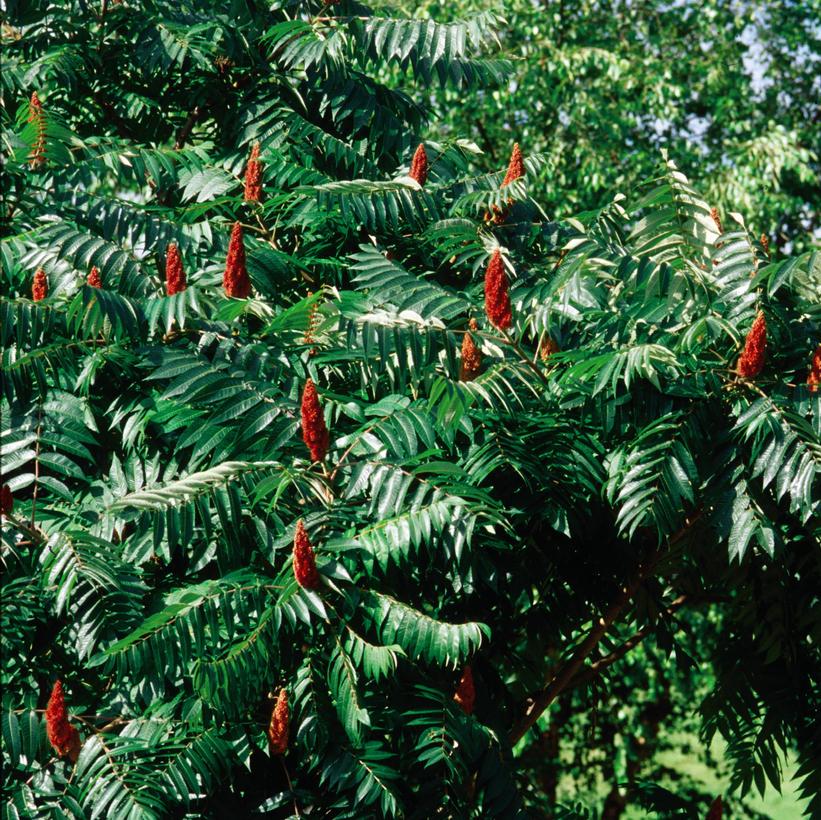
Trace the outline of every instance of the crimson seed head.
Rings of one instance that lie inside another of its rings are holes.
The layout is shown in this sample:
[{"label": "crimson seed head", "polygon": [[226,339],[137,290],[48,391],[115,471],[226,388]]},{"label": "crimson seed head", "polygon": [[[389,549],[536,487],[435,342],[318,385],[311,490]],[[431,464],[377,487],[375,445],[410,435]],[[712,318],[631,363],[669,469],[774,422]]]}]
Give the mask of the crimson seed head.
[{"label": "crimson seed head", "polygon": [[750,379],[754,378],[760,373],[764,366],[766,350],[766,322],[763,312],[759,311],[751,329],[746,338],[744,348],[737,364],[737,371],[742,377]]},{"label": "crimson seed head", "polygon": [[819,344],[814,353],[807,379],[807,383],[811,392],[817,392],[819,385],[821,385],[821,344]]},{"label": "crimson seed head", "polygon": [[186,279],[179,250],[176,244],[172,243],[168,245],[166,255],[166,269],[165,273],[166,283],[166,293],[169,297],[185,290],[187,286]]},{"label": "crimson seed head", "polygon": [[99,269],[95,266],[93,266],[90,271],[87,278],[87,284],[92,287],[98,288],[102,288],[102,284],[101,275]]},{"label": "crimson seed head", "polygon": [[0,513],[3,515],[8,515],[13,511],[14,499],[10,488],[8,484],[3,484],[0,490]]},{"label": "crimson seed head", "polygon": [[[478,376],[481,369],[482,355],[480,350],[473,340],[470,332],[466,332],[463,338],[461,353],[461,364],[460,379],[463,381],[472,381]],[[478,330],[478,325],[475,319],[471,319],[469,325],[469,330],[474,332]]]},{"label": "crimson seed head", "polygon": [[762,233],[760,238],[760,242],[764,251],[764,252],[768,258],[770,254],[769,247],[769,240],[768,236],[764,233]]},{"label": "crimson seed head", "polygon": [[302,398],[301,411],[303,439],[310,452],[311,460],[315,462],[322,461],[326,456],[329,445],[329,435],[315,385],[312,380],[308,379],[305,385]]},{"label": "crimson seed head", "polygon": [[524,176],[525,170],[524,171],[523,157],[518,143],[514,143],[506,174],[502,183],[502,187],[506,186],[510,183]]},{"label": "crimson seed head", "polygon": [[261,198],[262,188],[261,180],[262,170],[262,166],[259,160],[259,143],[255,143],[252,148],[250,156],[246,167],[245,176],[244,199],[248,202],[259,202]]},{"label": "crimson seed head", "polygon": [[723,231],[722,224],[717,207],[711,207],[710,215],[714,222],[717,228],[718,233],[721,234]]},{"label": "crimson seed head", "polygon": [[420,143],[413,156],[409,176],[417,182],[421,186],[425,184],[428,176],[429,167],[427,155],[423,144]]},{"label": "crimson seed head", "polygon": [[272,711],[270,722],[267,732],[270,750],[273,755],[282,755],[287,751],[290,718],[287,691],[283,688],[279,693],[276,703]]},{"label": "crimson seed head", "polygon": [[40,267],[35,273],[32,284],[32,298],[34,302],[44,300],[48,293],[48,279],[45,271]]},{"label": "crimson seed head", "polygon": [[314,552],[301,518],[297,523],[296,527],[293,550],[293,566],[295,578],[301,587],[308,589],[318,588],[320,580],[316,565]]},{"label": "crimson seed head", "polygon": [[508,281],[500,251],[496,248],[489,262],[485,276],[485,308],[488,318],[493,325],[500,329],[507,329],[512,323],[512,317]]},{"label": "crimson seed head", "polygon": [[226,293],[229,297],[240,298],[246,298],[250,295],[251,285],[247,270],[242,227],[240,223],[236,221],[232,229],[223,280],[223,286]]},{"label": "crimson seed head", "polygon": [[74,763],[79,755],[81,745],[78,731],[69,723],[62,684],[59,679],[54,685],[45,713],[48,739],[52,746],[60,757],[68,757]]},{"label": "crimson seed head", "polygon": [[475,702],[475,689],[471,665],[465,667],[457,688],[454,699],[464,712],[469,715],[473,713]]}]

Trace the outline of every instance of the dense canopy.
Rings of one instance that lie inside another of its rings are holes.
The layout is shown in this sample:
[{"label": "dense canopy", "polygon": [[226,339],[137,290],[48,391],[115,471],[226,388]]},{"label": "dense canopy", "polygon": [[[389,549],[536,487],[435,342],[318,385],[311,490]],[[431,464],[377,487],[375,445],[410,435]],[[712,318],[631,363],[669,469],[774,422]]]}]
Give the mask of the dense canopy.
[{"label": "dense canopy", "polygon": [[[725,185],[677,138],[637,153],[617,126],[606,149],[591,132],[583,153],[600,166],[630,170],[598,177],[533,125],[547,104],[531,53],[518,47],[534,13],[517,5],[440,22],[350,0],[215,4],[198,0],[10,3],[3,23],[2,452],[3,817],[160,818],[170,817],[475,818],[660,816],[757,816],[751,792],[771,793],[789,773],[801,812],[821,813],[821,489],[821,259],[800,223],[815,147],[783,140],[790,176],[744,219],[761,183],[749,179],[758,157],[743,133],[719,122],[707,141],[744,160]],[[600,7],[583,26],[571,1],[555,24],[567,43],[586,43],[611,20]],[[711,788],[668,761],[691,747],[720,777]],[[499,122],[492,104],[512,81],[524,118]],[[569,115],[587,116],[578,85],[557,84]],[[642,104],[619,96],[602,115],[610,124]],[[653,50],[641,93],[651,93],[660,55]],[[782,239],[761,223],[783,207]],[[755,140],[780,140],[780,126],[755,132]],[[725,113],[729,123],[746,122],[746,109]],[[589,65],[611,59],[598,44]],[[474,144],[469,115],[485,136]]]}]

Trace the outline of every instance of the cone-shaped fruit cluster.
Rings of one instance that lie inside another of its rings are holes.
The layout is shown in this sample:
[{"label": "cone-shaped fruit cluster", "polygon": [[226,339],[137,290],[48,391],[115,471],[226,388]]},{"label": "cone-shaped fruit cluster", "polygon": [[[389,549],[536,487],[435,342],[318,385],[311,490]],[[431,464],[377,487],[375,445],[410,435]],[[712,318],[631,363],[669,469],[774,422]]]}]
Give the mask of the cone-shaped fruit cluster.
[{"label": "cone-shaped fruit cluster", "polygon": [[92,287],[98,288],[102,288],[102,284],[101,275],[99,270],[96,266],[92,266],[87,278],[87,284]]},{"label": "cone-shaped fruit cluster", "polygon": [[475,702],[475,689],[471,665],[467,665],[464,669],[455,694],[454,699],[464,712],[469,715],[473,713]]},{"label": "cone-shaped fruit cluster", "polygon": [[229,297],[238,298],[247,298],[251,290],[251,282],[247,270],[242,227],[240,223],[236,221],[232,229],[223,280],[223,285],[225,292]]},{"label": "cone-shaped fruit cluster", "polygon": [[303,439],[310,452],[312,462],[320,462],[325,458],[329,445],[329,435],[315,385],[312,380],[308,379],[304,387],[301,406],[302,429]]},{"label": "cone-shaped fruit cluster", "polygon": [[280,691],[272,712],[270,722],[267,732],[270,750],[273,755],[282,755],[286,752],[288,744],[289,726],[290,717],[287,691],[283,687]]},{"label": "cone-shaped fruit cluster", "polygon": [[40,267],[35,273],[32,284],[32,298],[34,302],[44,300],[48,293],[48,279],[45,271]]},{"label": "cone-shaped fruit cluster", "polygon": [[506,173],[501,187],[505,187],[512,182],[524,176],[525,171],[524,167],[523,158],[519,144],[515,142],[511,155]]},{"label": "cone-shaped fruit cluster", "polygon": [[244,199],[248,202],[260,202],[262,193],[262,167],[259,157],[259,144],[255,143],[252,148],[250,156],[246,167],[244,183]]},{"label": "cone-shaped fruit cluster", "polygon": [[8,515],[13,511],[14,501],[13,495],[8,484],[3,484],[0,490],[0,512],[3,516]]},{"label": "cone-shaped fruit cluster", "polygon": [[303,523],[301,519],[297,521],[293,550],[293,567],[296,580],[304,589],[316,589],[319,585],[320,579],[316,564],[315,555]]},{"label": "cone-shaped fruit cluster", "polygon": [[543,339],[540,345],[539,352],[540,357],[543,362],[547,362],[552,355],[560,350],[558,343],[550,336],[546,335]]},{"label": "cone-shaped fruit cluster", "polygon": [[509,284],[500,252],[497,248],[493,254],[486,269],[485,280],[485,308],[488,318],[493,325],[500,329],[507,329],[512,323],[512,317],[509,293]]},{"label": "cone-shaped fruit cluster", "polygon": [[723,815],[723,803],[722,798],[720,795],[716,797],[711,805],[705,820],[721,820]]},{"label": "cone-shaped fruit cluster", "polygon": [[179,250],[176,244],[172,243],[167,246],[165,275],[166,285],[166,295],[172,296],[185,290],[187,286],[186,277],[183,267]]},{"label": "cone-shaped fruit cluster", "polygon": [[78,731],[70,724],[65,703],[65,699],[61,681],[59,679],[54,685],[45,713],[48,739],[50,743],[60,757],[68,757],[72,762],[76,761],[80,751],[81,743]]},{"label": "cone-shaped fruit cluster", "polygon": [[[461,351],[461,366],[460,377],[461,381],[473,381],[479,374],[481,369],[482,357],[481,351],[474,342],[470,332],[466,332],[463,339]],[[478,325],[475,319],[471,319],[469,325],[469,330],[474,332],[478,330]]]},{"label": "cone-shaped fruit cluster", "polygon": [[424,185],[428,177],[429,165],[427,155],[423,144],[420,143],[413,156],[409,176],[417,182],[420,186]]},{"label": "cone-shaped fruit cluster", "polygon": [[737,372],[743,377],[750,379],[754,378],[762,371],[765,360],[767,335],[765,318],[763,312],[759,312],[745,341],[745,345],[737,364]]},{"label": "cone-shaped fruit cluster", "polygon": [[711,207],[710,215],[716,226],[718,233],[721,234],[723,233],[723,229],[722,224],[718,210],[716,207]]}]

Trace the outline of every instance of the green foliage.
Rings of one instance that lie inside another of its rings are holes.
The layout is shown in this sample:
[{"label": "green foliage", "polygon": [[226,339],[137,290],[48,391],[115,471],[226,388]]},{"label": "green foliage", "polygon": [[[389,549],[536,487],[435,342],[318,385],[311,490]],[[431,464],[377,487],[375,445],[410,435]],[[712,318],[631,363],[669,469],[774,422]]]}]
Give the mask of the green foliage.
[{"label": "green foliage", "polygon": [[[550,221],[535,193],[554,160],[529,152],[525,176],[506,187],[469,140],[425,141],[432,168],[424,187],[408,177],[410,158],[427,124],[432,81],[476,99],[513,70],[498,54],[496,11],[438,23],[344,1],[301,4],[115,3],[11,4],[5,16],[2,120],[6,186],[2,251],[2,473],[15,499],[2,534],[4,817],[155,818],[175,816],[456,817],[592,816],[595,811],[557,793],[558,756],[543,753],[551,720],[573,727],[571,775],[583,769],[662,816],[701,809],[708,796],[688,783],[686,795],[672,793],[647,753],[668,713],[683,721],[697,702],[704,745],[719,733],[727,743],[734,799],[779,783],[784,755],[795,749],[809,813],[818,811],[819,644],[821,397],[804,382],[821,330],[821,260],[816,252],[772,259],[739,217],[718,231],[708,204],[670,158],[655,156],[647,181],[563,222]],[[64,682],[71,721],[84,741],[78,761],[58,759],[47,740],[43,711],[56,678]],[[508,267],[514,323],[504,334],[483,319],[483,271],[496,248]],[[316,383],[330,437],[327,458],[314,464],[301,437],[300,401],[308,377]],[[220,283],[232,223],[242,223],[252,295],[228,299]],[[767,366],[754,383],[736,377],[735,362],[758,309],[768,321]],[[295,581],[292,542],[300,518],[314,548],[320,585],[308,590]],[[292,720],[287,754],[273,755],[266,736],[274,696],[288,692]],[[472,318],[484,363],[475,381],[460,380],[462,343]],[[252,145],[260,144],[263,201],[244,202],[242,173]],[[188,289],[168,297],[163,278],[166,248],[173,241],[181,253]],[[45,162],[30,161],[40,133],[27,116],[31,92],[43,102]],[[468,664],[477,686],[475,711],[463,712],[453,695]],[[31,278],[42,267],[49,280],[49,296],[32,302]],[[630,698],[651,693],[667,713]],[[87,284],[90,266],[100,269],[102,289]]]}]

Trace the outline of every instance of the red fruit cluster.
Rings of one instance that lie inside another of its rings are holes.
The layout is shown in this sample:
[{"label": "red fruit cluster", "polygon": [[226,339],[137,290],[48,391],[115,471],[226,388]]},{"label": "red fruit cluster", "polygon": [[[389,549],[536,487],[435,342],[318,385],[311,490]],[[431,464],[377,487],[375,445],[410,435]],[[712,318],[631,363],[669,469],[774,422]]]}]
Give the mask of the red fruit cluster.
[{"label": "red fruit cluster", "polygon": [[475,689],[471,665],[465,667],[457,688],[454,699],[464,712],[469,715],[473,713],[475,702]]},{"label": "red fruit cluster", "polygon": [[270,750],[273,755],[282,755],[287,751],[290,718],[287,691],[283,688],[279,693],[276,703],[272,711],[270,722],[267,732]]},{"label": "red fruit cluster", "polygon": [[75,763],[80,751],[81,743],[78,731],[69,723],[62,684],[59,679],[54,685],[45,713],[48,739],[50,743],[60,757],[67,757]]},{"label": "red fruit cluster", "polygon": [[512,182],[524,176],[525,171],[523,161],[523,157],[518,143],[514,143],[506,174],[502,183],[503,188]]},{"label": "red fruit cluster", "polygon": [[765,254],[769,257],[770,253],[769,248],[769,240],[768,236],[764,233],[762,233],[760,239],[761,244]]},{"label": "red fruit cluster", "polygon": [[754,378],[760,373],[764,366],[766,350],[766,322],[763,312],[759,312],[745,341],[745,345],[737,364],[737,371],[742,377],[750,379]]},{"label": "red fruit cluster", "polygon": [[821,384],[821,344],[819,344],[815,351],[812,359],[809,373],[807,379],[807,383],[811,392],[816,392]]},{"label": "red fruit cluster", "polygon": [[252,148],[245,172],[244,200],[248,202],[260,202],[262,191],[262,166],[259,160],[259,144],[255,143]]},{"label": "red fruit cluster", "polygon": [[96,266],[92,266],[87,278],[87,284],[92,287],[98,288],[102,288],[102,284],[101,275],[99,270]]},{"label": "red fruit cluster", "polygon": [[723,805],[722,798],[719,794],[715,799],[711,805],[705,820],[721,820],[723,813]]},{"label": "red fruit cluster", "polygon": [[714,222],[717,228],[718,233],[722,234],[723,232],[722,224],[717,207],[711,207],[710,215]]},{"label": "red fruit cluster", "polygon": [[45,162],[46,136],[46,124],[45,117],[42,106],[36,91],[32,93],[30,100],[28,121],[35,123],[37,131],[37,136],[30,155],[30,163],[32,168],[39,166]]},{"label": "red fruit cluster", "polygon": [[235,298],[247,298],[251,290],[251,283],[247,270],[242,228],[241,223],[237,222],[233,225],[228,251],[223,279],[223,286],[227,296]]},{"label": "red fruit cluster", "polygon": [[320,580],[316,565],[315,555],[303,523],[301,519],[297,521],[293,550],[293,565],[295,577],[300,586],[306,589],[314,589],[319,586]]},{"label": "red fruit cluster", "polygon": [[172,296],[178,293],[185,291],[187,286],[186,277],[183,267],[179,250],[176,244],[172,243],[167,246],[165,275],[166,283],[166,295]]},{"label": "red fruit cluster", "polygon": [[304,388],[301,405],[301,414],[303,439],[310,452],[311,460],[315,462],[320,462],[325,458],[329,445],[329,435],[315,385],[312,380],[308,379]]},{"label": "red fruit cluster", "polygon": [[45,299],[48,293],[48,279],[45,271],[40,267],[35,273],[32,284],[32,299],[36,302]]},{"label": "red fruit cluster", "polygon": [[539,354],[542,361],[546,363],[554,353],[559,352],[560,348],[557,342],[549,335],[544,337],[540,345]]},{"label": "red fruit cluster", "polygon": [[512,323],[512,317],[509,293],[509,284],[500,252],[497,248],[493,254],[486,269],[485,280],[485,308],[488,318],[493,325],[500,329],[507,329]]},{"label": "red fruit cluster", "polygon": [[[481,369],[482,357],[481,351],[474,342],[470,332],[466,332],[463,338],[461,353],[461,366],[460,377],[461,381],[472,381],[478,376]],[[478,325],[475,319],[471,319],[469,325],[469,330],[474,332],[478,330]]]},{"label": "red fruit cluster", "polygon": [[417,182],[420,186],[424,185],[427,179],[429,170],[429,165],[427,155],[423,144],[420,143],[413,156],[409,176]]},{"label": "red fruit cluster", "polygon": [[8,484],[3,484],[0,490],[0,514],[4,515],[8,515],[13,511],[14,499],[10,488]]}]

